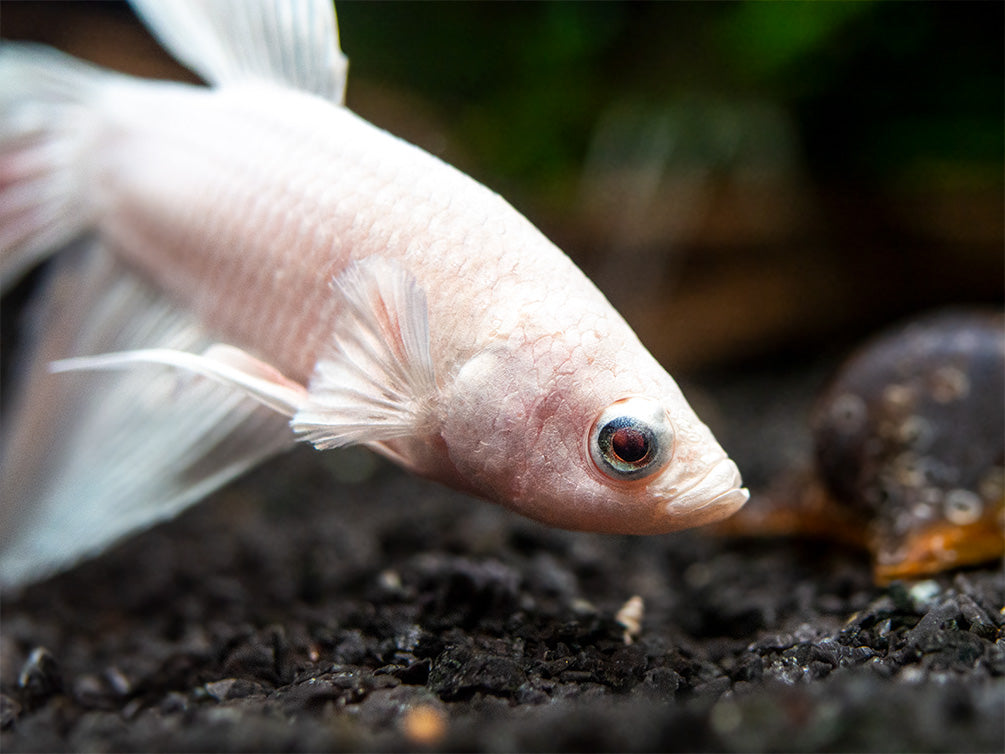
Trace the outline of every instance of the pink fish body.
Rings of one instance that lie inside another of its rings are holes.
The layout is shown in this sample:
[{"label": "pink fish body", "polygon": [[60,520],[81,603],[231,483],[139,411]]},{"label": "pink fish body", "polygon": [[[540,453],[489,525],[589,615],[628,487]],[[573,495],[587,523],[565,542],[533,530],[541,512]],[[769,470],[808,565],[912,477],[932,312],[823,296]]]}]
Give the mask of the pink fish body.
[{"label": "pink fish body", "polygon": [[[48,383],[88,376],[134,383],[170,373],[177,392],[179,373],[203,376],[183,381],[206,395],[181,401],[177,409],[188,415],[232,400],[226,433],[204,421],[182,432],[164,410],[148,417],[148,464],[168,432],[191,451],[178,468],[194,467],[210,456],[219,469],[195,480],[168,468],[132,493],[135,522],[102,528],[114,515],[104,499],[92,505],[95,534],[75,547],[40,545],[42,526],[18,524],[0,545],[0,580],[18,582],[60,566],[194,501],[268,453],[302,438],[322,449],[362,443],[420,474],[493,501],[548,524],[572,529],[641,534],[661,533],[721,519],[748,499],[736,467],[688,405],[677,386],[605,298],[565,255],[498,195],[429,154],[365,122],[342,105],[345,65],[337,44],[333,12],[322,2],[292,3],[293,19],[276,19],[253,3],[213,4],[141,2],[137,7],[163,43],[214,85],[210,88],[127,79],[28,48],[0,56],[0,86],[16,77],[43,89],[42,97],[4,100],[0,123],[0,176],[16,176],[0,185],[0,250],[7,275],[16,274],[61,241],[87,231],[96,239],[80,264],[101,267],[95,278],[127,287],[115,312],[91,329],[117,335],[75,336],[57,366]],[[38,469],[18,483],[3,521],[21,522],[24,510],[41,510],[40,520],[59,518],[64,493]],[[30,183],[63,183],[61,221],[20,197]],[[315,53],[283,64],[265,53],[292,40]],[[247,39],[237,37],[232,17],[245,14],[261,27]],[[38,170],[36,158],[59,139],[60,164]],[[57,119],[28,133],[33,108]],[[269,440],[257,443],[250,428],[261,416]],[[137,463],[130,448],[109,464]],[[148,342],[134,323],[151,318]],[[123,338],[123,316],[140,332]],[[91,299],[109,298],[96,283]],[[236,447],[223,454],[220,436]]]}]

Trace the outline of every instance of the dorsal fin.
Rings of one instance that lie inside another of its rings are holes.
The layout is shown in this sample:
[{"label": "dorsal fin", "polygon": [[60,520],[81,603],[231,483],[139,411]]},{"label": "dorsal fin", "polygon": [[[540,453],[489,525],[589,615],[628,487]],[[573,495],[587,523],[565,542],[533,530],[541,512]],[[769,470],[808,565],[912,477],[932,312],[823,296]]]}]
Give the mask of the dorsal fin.
[{"label": "dorsal fin", "polygon": [[133,7],[159,41],[180,61],[214,86],[251,80],[268,81],[315,94],[340,104],[344,103],[347,61],[340,48],[334,6],[330,0],[142,0],[132,0]]}]

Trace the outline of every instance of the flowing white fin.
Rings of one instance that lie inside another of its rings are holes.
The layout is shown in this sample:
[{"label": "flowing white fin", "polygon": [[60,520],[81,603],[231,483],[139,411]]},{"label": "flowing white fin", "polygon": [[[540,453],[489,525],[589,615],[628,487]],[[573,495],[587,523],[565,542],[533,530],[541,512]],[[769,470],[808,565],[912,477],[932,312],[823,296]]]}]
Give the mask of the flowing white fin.
[{"label": "flowing white fin", "polygon": [[430,352],[428,310],[425,293],[414,277],[396,263],[378,257],[351,264],[332,284],[343,305],[335,322],[332,343],[318,360],[308,390],[307,402],[294,417],[291,427],[320,450],[358,443],[377,443],[421,433],[437,388]]},{"label": "flowing white fin", "polygon": [[0,48],[0,291],[6,291],[31,267],[82,232],[91,221],[91,210],[87,203],[85,156],[92,147],[95,132],[93,115],[88,105],[108,73],[44,46],[4,42]]},{"label": "flowing white fin", "polygon": [[133,7],[162,44],[180,61],[213,85],[255,80],[270,81],[313,93],[340,104],[344,102],[347,62],[339,46],[337,24],[332,0],[139,0],[132,0]]},{"label": "flowing white fin", "polygon": [[49,370],[55,373],[81,371],[129,369],[142,365],[156,365],[174,367],[190,374],[208,378],[222,385],[233,388],[283,416],[292,417],[306,402],[307,392],[304,387],[288,379],[277,370],[235,347],[224,344],[213,344],[202,354],[164,348],[144,349],[62,359],[52,363]]},{"label": "flowing white fin", "polygon": [[68,254],[44,291],[34,330],[40,337],[22,379],[23,390],[5,417],[0,507],[0,583],[9,586],[35,580],[98,552],[123,536],[174,515],[265,458],[295,444],[287,417],[248,397],[244,391],[174,369],[138,365],[126,370],[49,374],[49,362],[55,358],[151,346],[213,362],[224,372],[239,359],[209,350],[210,338],[191,316],[179,311],[94,245],[81,254]]}]

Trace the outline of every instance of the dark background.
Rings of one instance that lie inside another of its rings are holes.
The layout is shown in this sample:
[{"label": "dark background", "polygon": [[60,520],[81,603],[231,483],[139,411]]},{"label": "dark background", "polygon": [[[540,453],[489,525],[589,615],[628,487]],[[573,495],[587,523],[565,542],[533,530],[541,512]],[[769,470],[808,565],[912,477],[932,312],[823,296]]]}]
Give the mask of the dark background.
[{"label": "dark background", "polygon": [[[365,117],[449,160],[510,199],[587,270],[675,374],[783,358],[813,358],[833,341],[848,342],[900,316],[946,303],[1001,302],[1003,291],[1003,7],[1001,3],[347,3],[338,5],[342,44],[350,60],[348,105]],[[3,36],[38,39],[114,68],[154,77],[186,76],[144,32],[123,3],[3,3]]]}]

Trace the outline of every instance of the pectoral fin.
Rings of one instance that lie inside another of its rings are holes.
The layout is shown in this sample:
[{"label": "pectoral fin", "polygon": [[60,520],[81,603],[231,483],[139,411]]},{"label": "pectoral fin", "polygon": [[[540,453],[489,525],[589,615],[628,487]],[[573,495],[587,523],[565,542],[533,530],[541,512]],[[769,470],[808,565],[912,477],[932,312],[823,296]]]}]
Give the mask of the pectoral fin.
[{"label": "pectoral fin", "polygon": [[343,304],[333,325],[332,340],[317,362],[305,402],[291,422],[293,430],[320,449],[360,443],[371,444],[422,434],[437,388],[431,354],[426,294],[413,276],[397,263],[375,257],[351,264],[333,283],[333,291]]}]

